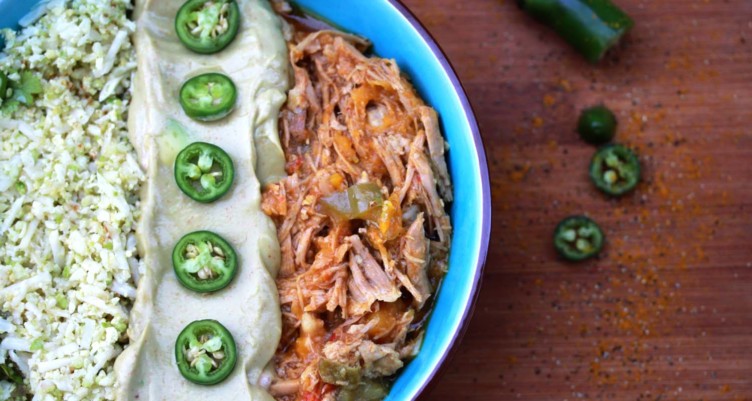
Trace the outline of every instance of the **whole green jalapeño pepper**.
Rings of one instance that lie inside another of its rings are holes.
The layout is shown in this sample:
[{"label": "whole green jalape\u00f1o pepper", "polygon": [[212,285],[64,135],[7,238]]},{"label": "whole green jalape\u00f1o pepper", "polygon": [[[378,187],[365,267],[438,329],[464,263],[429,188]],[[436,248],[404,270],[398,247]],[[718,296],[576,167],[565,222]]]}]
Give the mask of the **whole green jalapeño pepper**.
[{"label": "whole green jalape\u00f1o pepper", "polygon": [[621,37],[633,27],[634,23],[629,16],[609,0],[518,0],[518,5],[525,11],[554,30],[589,61],[594,63],[600,60],[607,51],[619,41]]},{"label": "whole green jalape\u00f1o pepper", "polygon": [[212,144],[201,142],[195,142],[180,151],[175,160],[174,173],[176,182],[181,191],[194,200],[203,203],[209,203],[217,200],[230,190],[234,177],[234,166],[231,158],[224,150]]},{"label": "whole green jalape\u00f1o pepper", "polygon": [[186,114],[193,119],[200,121],[215,121],[225,117],[232,111],[235,105],[237,97],[237,92],[236,87],[232,80],[225,75],[218,73],[206,73],[191,78],[184,83],[180,90],[179,99],[181,106]]},{"label": "whole green jalape\u00f1o pepper", "polygon": [[182,285],[191,290],[201,293],[215,292],[228,286],[238,271],[238,259],[235,251],[227,241],[215,233],[207,231],[198,231],[186,235],[179,240],[173,250],[172,259],[174,272]]},{"label": "whole green jalape\u00f1o pepper", "polygon": [[175,356],[178,369],[185,379],[200,385],[212,385],[220,383],[228,377],[233,371],[237,361],[237,353],[235,341],[229,331],[220,323],[214,320],[199,320],[191,323],[184,328],[177,338],[175,345]]},{"label": "whole green jalape\u00f1o pepper", "polygon": [[639,182],[640,178],[640,164],[638,159],[634,152],[622,145],[616,144],[611,144],[600,148],[594,155],[591,161],[590,170],[590,176],[595,186],[603,192],[611,196],[621,196],[633,190]]},{"label": "whole green jalape\u00f1o pepper", "polygon": [[571,216],[560,222],[556,228],[554,234],[554,245],[557,252],[565,259],[571,261],[581,261],[592,257],[598,254],[602,249],[604,242],[604,236],[600,228],[594,221],[587,217],[583,216]]},{"label": "whole green jalape\u00f1o pepper", "polygon": [[220,51],[229,45],[237,35],[240,23],[240,10],[235,0],[188,0],[178,11],[175,21],[175,28],[179,40],[192,51],[203,54],[212,54]]}]

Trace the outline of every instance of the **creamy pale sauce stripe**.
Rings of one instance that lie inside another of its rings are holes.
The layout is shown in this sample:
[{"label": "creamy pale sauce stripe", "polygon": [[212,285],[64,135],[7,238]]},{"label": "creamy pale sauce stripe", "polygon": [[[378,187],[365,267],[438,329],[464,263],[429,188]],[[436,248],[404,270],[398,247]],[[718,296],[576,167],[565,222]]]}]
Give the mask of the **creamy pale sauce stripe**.
[{"label": "creamy pale sauce stripe", "polygon": [[[235,40],[229,47],[214,55],[198,55],[184,48],[174,33],[174,18],[183,0],[146,0],[137,3],[135,14],[137,29],[135,40],[138,64],[129,119],[130,136],[149,179],[142,193],[142,218],[137,231],[145,268],[141,277],[128,333],[132,342],[116,361],[117,399],[146,401],[273,400],[257,383],[274,352],[280,336],[280,312],[274,279],[279,265],[279,250],[274,225],[260,210],[260,186],[256,171],[263,182],[273,180],[283,174],[284,160],[277,134],[277,117],[289,84],[289,64],[280,21],[265,0],[240,0],[242,26]],[[172,271],[171,254],[174,244],[184,235],[195,230],[212,230],[227,239],[238,253],[240,266],[237,276],[230,286],[214,294],[201,295],[182,288]],[[219,320],[234,336],[239,353],[238,364],[230,378],[215,386],[196,386],[182,377],[175,364],[174,343],[180,331],[190,322],[207,318]],[[190,199],[180,191],[174,181],[173,164],[177,151],[194,141],[209,142],[221,147],[232,157],[236,171],[233,188],[219,201],[204,205]],[[238,101],[235,111],[224,119],[214,123],[197,123],[185,116],[178,102],[178,89],[187,78],[208,71],[219,71],[232,78],[238,88]],[[263,154],[256,163],[256,154]]]}]

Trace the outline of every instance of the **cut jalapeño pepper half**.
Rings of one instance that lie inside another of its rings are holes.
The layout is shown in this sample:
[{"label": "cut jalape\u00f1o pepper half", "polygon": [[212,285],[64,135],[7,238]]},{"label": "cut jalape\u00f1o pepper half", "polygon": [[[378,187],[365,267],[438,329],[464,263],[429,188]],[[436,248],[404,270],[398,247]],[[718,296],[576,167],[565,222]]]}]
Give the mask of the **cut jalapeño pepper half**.
[{"label": "cut jalape\u00f1o pepper half", "polygon": [[222,197],[231,187],[234,177],[234,168],[232,160],[224,150],[214,145],[202,142],[196,142],[189,145],[177,154],[174,169],[175,179],[178,186],[184,193],[192,199],[202,203],[210,203]]},{"label": "cut jalape\u00f1o pepper half", "polygon": [[587,217],[583,216],[571,216],[560,222],[556,228],[554,234],[554,246],[558,253],[565,259],[571,261],[581,261],[592,257],[598,254],[602,249],[604,242],[604,236],[600,228],[594,221]]},{"label": "cut jalape\u00f1o pepper half", "polygon": [[603,105],[598,105],[586,109],[581,112],[578,122],[578,133],[583,140],[591,144],[600,145],[610,142],[615,135],[617,124],[616,118],[612,111]]},{"label": "cut jalape\u00f1o pepper half", "polygon": [[233,110],[237,97],[236,87],[232,80],[225,75],[218,73],[206,73],[191,78],[185,82],[181,88],[179,96],[180,103],[186,115],[196,120],[203,121],[213,121],[218,120],[226,116]]},{"label": "cut jalape\u00f1o pepper half", "polygon": [[224,288],[232,281],[238,270],[238,260],[235,251],[227,241],[215,233],[207,231],[198,231],[186,235],[180,239],[174,248],[172,256],[173,268],[178,279],[182,285],[191,290],[201,293],[215,292]]},{"label": "cut jalape\u00f1o pepper half", "polygon": [[604,146],[597,151],[592,159],[590,167],[590,177],[596,187],[606,194],[613,196],[621,196],[633,190],[639,182],[640,178],[640,164],[636,155],[629,149],[623,145],[615,144]]},{"label": "cut jalape\u00f1o pepper half", "polygon": [[634,24],[633,20],[623,11],[609,0],[517,0],[518,5],[529,14],[554,30],[589,61],[594,63],[600,60],[606,52],[618,42],[622,36],[632,28]]},{"label": "cut jalape\u00f1o pepper half", "polygon": [[187,0],[179,10],[176,16],[175,27],[179,40],[192,51],[203,54],[210,54],[218,52],[228,46],[238,33],[240,22],[240,10],[235,0]]},{"label": "cut jalape\u00f1o pepper half", "polygon": [[230,332],[221,324],[214,320],[199,320],[191,323],[184,328],[177,338],[175,345],[175,356],[178,369],[185,379],[200,385],[212,385],[222,382],[231,374],[236,364],[237,358],[236,344]]}]

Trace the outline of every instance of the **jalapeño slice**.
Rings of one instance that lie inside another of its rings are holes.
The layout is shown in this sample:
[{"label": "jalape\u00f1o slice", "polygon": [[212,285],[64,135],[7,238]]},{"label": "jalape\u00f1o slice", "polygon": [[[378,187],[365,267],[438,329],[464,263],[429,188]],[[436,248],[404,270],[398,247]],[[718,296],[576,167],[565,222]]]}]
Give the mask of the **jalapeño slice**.
[{"label": "jalape\u00f1o slice", "polygon": [[612,111],[603,105],[598,105],[586,109],[581,112],[578,122],[578,133],[583,140],[591,144],[600,145],[607,143],[612,140],[616,133],[617,121],[615,116]]},{"label": "jalape\u00f1o slice", "polygon": [[184,83],[180,90],[179,99],[181,106],[186,114],[193,119],[201,121],[213,121],[218,120],[226,116],[233,110],[237,97],[237,92],[236,87],[232,80],[225,75],[218,73],[206,73],[191,78]]},{"label": "jalape\u00f1o slice", "polygon": [[238,270],[238,260],[235,251],[227,241],[215,233],[207,231],[198,231],[186,235],[179,240],[173,250],[172,259],[175,274],[182,285],[191,290],[201,293],[215,292],[224,288],[232,281]]},{"label": "jalape\u00f1o slice", "polygon": [[228,46],[238,33],[240,22],[240,10],[235,0],[187,0],[176,14],[175,27],[178,38],[186,47],[195,52],[203,54],[210,54],[218,52]]},{"label": "jalape\u00f1o slice", "polygon": [[592,257],[598,254],[602,249],[604,242],[604,236],[600,228],[594,221],[587,217],[583,216],[571,216],[561,221],[556,228],[554,234],[554,246],[558,253],[565,259],[571,261],[581,261]]},{"label": "jalape\u00f1o slice", "polygon": [[634,152],[622,145],[616,144],[601,147],[593,156],[590,167],[590,177],[596,187],[606,194],[613,196],[620,196],[629,192],[635,188],[640,179],[640,164],[638,159]]},{"label": "jalape\u00f1o slice", "polygon": [[236,364],[237,358],[236,344],[230,332],[220,323],[215,320],[199,320],[191,323],[184,328],[177,338],[175,345],[175,357],[178,368],[183,377],[196,384],[203,385],[212,385],[222,382],[231,374]]},{"label": "jalape\u00f1o slice", "polygon": [[214,145],[202,142],[195,142],[183,149],[176,157],[174,168],[175,179],[178,186],[184,193],[192,199],[202,203],[210,203],[222,197],[231,187],[234,177],[234,168],[232,160],[224,150]]}]

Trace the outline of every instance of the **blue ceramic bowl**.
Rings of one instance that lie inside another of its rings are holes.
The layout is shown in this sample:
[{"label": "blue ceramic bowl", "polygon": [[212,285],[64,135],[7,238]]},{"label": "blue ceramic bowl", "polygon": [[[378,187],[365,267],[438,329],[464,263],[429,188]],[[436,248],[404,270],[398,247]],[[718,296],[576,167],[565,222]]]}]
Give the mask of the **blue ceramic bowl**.
[{"label": "blue ceramic bowl", "polygon": [[[387,401],[415,400],[437,377],[440,369],[458,343],[468,324],[479,288],[490,236],[491,205],[487,165],[477,123],[465,93],[447,58],[426,30],[404,5],[395,0],[296,0],[295,2],[307,11],[345,30],[369,38],[374,44],[374,50],[380,56],[395,59],[427,102],[439,112],[443,132],[450,146],[448,154],[450,171],[454,185],[455,200],[451,207],[451,215],[454,229],[448,274],[442,284],[420,354],[400,373]],[[38,0],[0,0],[0,26],[16,26],[18,20],[30,10]]]}]

